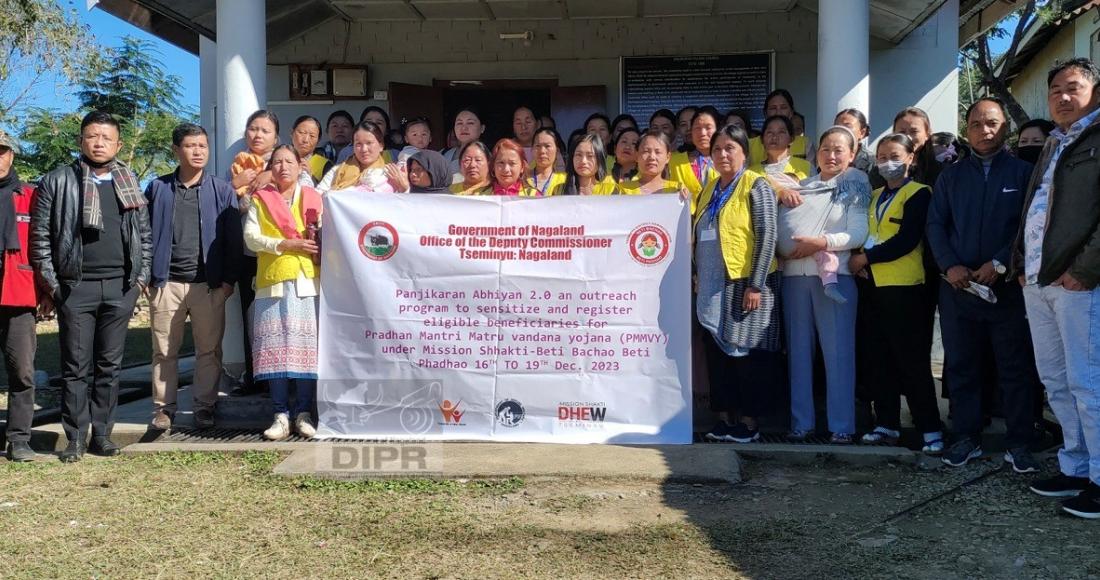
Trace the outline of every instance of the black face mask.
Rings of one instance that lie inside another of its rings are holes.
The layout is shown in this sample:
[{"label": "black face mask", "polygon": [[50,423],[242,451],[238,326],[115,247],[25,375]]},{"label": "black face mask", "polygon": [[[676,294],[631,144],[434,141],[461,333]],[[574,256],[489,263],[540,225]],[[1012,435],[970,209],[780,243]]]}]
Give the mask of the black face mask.
[{"label": "black face mask", "polygon": [[1037,163],[1043,148],[1043,145],[1029,145],[1027,146],[1021,146],[1017,148],[1016,154],[1018,158],[1033,164]]}]

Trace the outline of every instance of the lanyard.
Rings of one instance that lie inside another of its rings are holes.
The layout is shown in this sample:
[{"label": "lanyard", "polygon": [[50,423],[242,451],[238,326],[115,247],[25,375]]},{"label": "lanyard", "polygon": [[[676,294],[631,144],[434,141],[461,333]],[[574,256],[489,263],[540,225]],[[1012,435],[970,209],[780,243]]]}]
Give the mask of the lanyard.
[{"label": "lanyard", "polygon": [[718,188],[718,183],[716,180],[715,191],[708,205],[707,210],[709,219],[714,222],[721,207],[723,207],[730,197],[735,186],[739,181],[744,171],[744,168],[737,173],[726,187],[720,190]]},{"label": "lanyard", "polygon": [[883,193],[880,197],[878,201],[875,209],[877,221],[881,223],[889,207],[896,197],[901,188],[908,184],[910,180],[907,178],[904,183],[895,190],[884,189]]},{"label": "lanyard", "polygon": [[702,184],[705,184],[707,172],[713,165],[712,160],[708,157],[701,154],[693,161],[692,165],[698,181]]},{"label": "lanyard", "polygon": [[553,178],[554,173],[552,171],[546,180],[541,188],[539,187],[537,171],[533,171],[532,176],[532,180],[534,185],[534,189],[541,195],[545,195],[546,189],[549,185]]}]

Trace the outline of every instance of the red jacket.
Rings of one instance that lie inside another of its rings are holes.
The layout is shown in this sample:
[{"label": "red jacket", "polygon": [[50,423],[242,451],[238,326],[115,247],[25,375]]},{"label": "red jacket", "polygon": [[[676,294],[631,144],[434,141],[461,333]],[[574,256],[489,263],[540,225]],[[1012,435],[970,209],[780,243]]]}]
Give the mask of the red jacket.
[{"label": "red jacket", "polygon": [[3,272],[0,284],[0,306],[15,307],[28,307],[32,308],[37,306],[37,295],[34,270],[29,262],[29,231],[35,190],[32,186],[24,185],[21,189],[13,193],[20,249],[15,252],[6,252],[3,258]]}]

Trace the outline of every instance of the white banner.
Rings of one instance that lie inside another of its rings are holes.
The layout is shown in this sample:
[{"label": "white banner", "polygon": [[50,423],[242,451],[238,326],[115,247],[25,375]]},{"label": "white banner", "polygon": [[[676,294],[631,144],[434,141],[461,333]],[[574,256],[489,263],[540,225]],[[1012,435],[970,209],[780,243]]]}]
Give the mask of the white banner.
[{"label": "white banner", "polygon": [[675,195],[524,198],[365,193],[348,190],[325,195],[319,335],[318,434],[323,438],[527,441],[569,443],[690,443],[692,435],[690,377],[690,252],[687,208]]}]

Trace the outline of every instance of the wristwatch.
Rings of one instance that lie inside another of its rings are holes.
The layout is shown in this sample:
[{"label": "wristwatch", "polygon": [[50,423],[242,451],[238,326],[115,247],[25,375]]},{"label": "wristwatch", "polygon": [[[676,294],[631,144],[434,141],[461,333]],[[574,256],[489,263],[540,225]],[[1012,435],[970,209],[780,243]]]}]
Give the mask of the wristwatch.
[{"label": "wristwatch", "polygon": [[1005,275],[1007,271],[1006,266],[997,260],[992,258],[991,262],[995,270],[998,275]]}]

